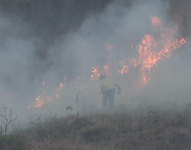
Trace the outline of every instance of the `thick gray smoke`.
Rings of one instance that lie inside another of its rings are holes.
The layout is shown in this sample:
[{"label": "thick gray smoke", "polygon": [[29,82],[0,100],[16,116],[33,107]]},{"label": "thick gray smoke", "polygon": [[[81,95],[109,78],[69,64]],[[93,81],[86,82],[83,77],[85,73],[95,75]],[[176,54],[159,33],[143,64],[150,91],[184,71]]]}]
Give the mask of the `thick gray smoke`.
[{"label": "thick gray smoke", "polygon": [[[159,1],[134,1],[131,3],[111,2],[107,1],[103,6],[93,10],[86,8],[89,4],[79,4],[77,2],[71,3],[67,1],[62,5],[53,5],[40,2],[35,7],[39,7],[36,17],[30,19],[30,13],[21,15],[21,11],[14,15],[8,13],[3,9],[0,16],[0,30],[1,34],[0,43],[0,61],[1,67],[0,74],[1,102],[16,110],[18,109],[33,112],[37,111],[36,109],[30,110],[26,110],[26,107],[33,102],[38,95],[43,94],[44,90],[51,96],[55,96],[59,83],[64,81],[64,77],[66,76],[65,88],[60,91],[60,99],[53,103],[38,109],[64,112],[66,106],[71,105],[77,110],[77,108],[74,103],[76,94],[84,83],[87,89],[83,92],[99,92],[99,85],[90,81],[92,70],[92,66],[102,67],[107,63],[118,68],[112,70],[113,80],[121,84],[124,95],[116,97],[118,100],[117,104],[131,103],[134,98],[131,95],[132,80],[136,80],[136,76],[129,71],[124,77],[119,74],[120,66],[115,65],[125,58],[127,59],[137,57],[138,53],[136,48],[140,43],[142,38],[151,31],[150,15],[157,16],[163,20],[169,26],[177,26],[178,24],[170,20],[169,14],[171,3]],[[190,92],[187,93],[185,83],[188,83],[190,71],[187,70],[189,62],[186,63],[182,56],[175,53],[170,59],[159,64],[157,69],[153,69],[151,80],[143,93],[146,98],[140,97],[139,98],[155,101],[162,101],[171,100],[181,95],[183,99],[187,99]],[[90,95],[85,97],[83,102],[91,104],[95,106],[101,106],[101,95]],[[112,58],[108,49],[108,45],[113,45],[112,54]],[[70,14],[77,14],[81,12],[80,17],[70,17]],[[78,5],[82,8],[77,11],[69,8],[77,8]],[[54,16],[52,20],[44,17]],[[45,79],[46,87],[41,84]],[[78,82],[77,77],[84,78]],[[181,88],[183,92],[178,92]],[[34,10],[31,14],[35,15]],[[87,11],[84,11],[85,7]]]}]

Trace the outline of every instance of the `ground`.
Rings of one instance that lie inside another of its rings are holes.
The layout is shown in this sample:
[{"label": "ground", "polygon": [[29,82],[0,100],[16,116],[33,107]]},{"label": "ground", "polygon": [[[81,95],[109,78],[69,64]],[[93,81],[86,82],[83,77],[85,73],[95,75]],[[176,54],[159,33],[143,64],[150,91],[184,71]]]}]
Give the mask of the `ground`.
[{"label": "ground", "polygon": [[[18,149],[35,150],[97,150],[181,150],[189,150],[191,147],[191,138],[190,134],[191,130],[190,126],[191,114],[191,108],[189,105],[183,110],[179,111],[175,110],[161,111],[150,111],[146,113],[139,114],[120,112],[116,112],[110,113],[89,115],[85,116],[75,115],[70,115],[70,114],[66,117],[50,117],[42,119],[37,119],[33,121],[24,129],[20,129],[14,132],[10,137],[16,137],[22,141],[20,145],[23,147]],[[8,148],[11,144],[10,141]],[[8,147],[4,145],[4,147]],[[12,149],[16,150],[15,148]]]}]

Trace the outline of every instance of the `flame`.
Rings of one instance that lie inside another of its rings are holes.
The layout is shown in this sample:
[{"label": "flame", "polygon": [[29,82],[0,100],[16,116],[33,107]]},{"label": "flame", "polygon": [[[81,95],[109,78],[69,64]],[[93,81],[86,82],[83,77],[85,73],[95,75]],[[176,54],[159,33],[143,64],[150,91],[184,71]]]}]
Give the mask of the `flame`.
[{"label": "flame", "polygon": [[36,98],[35,108],[36,107],[41,107],[44,103],[44,98],[43,100],[42,95],[38,95],[40,96]]},{"label": "flame", "polygon": [[127,73],[128,71],[128,66],[124,65],[123,64],[123,68],[118,72],[121,74]]},{"label": "flame", "polygon": [[[35,100],[34,107],[39,108],[37,107],[42,107],[43,106],[45,102],[52,102],[53,99],[55,99],[47,95],[46,91],[44,89],[43,95],[39,95]],[[59,92],[60,94],[60,92],[65,86],[66,76],[65,76],[63,84],[61,81],[59,85],[59,86],[56,90],[56,98],[59,99],[60,97]],[[49,87],[45,85],[45,80],[43,80],[43,84],[45,87]],[[26,108],[29,109],[33,106],[31,105],[30,105]]]},{"label": "flame", "polygon": [[128,71],[128,65],[126,65],[127,61],[127,59],[125,57],[124,60],[123,60],[119,63],[122,65],[122,69],[120,70],[119,71],[119,72],[121,75],[127,73]]},{"label": "flame", "polygon": [[101,73],[103,73],[107,75],[110,75],[109,69],[110,71],[110,66],[111,65],[107,64],[103,66],[105,67],[102,69],[97,68],[99,67],[92,67],[92,71],[91,80],[93,81],[98,80]]},{"label": "flame", "polygon": [[64,82],[62,84],[60,81],[60,84],[58,88],[56,90],[56,98],[59,99],[60,98],[60,94],[59,94],[61,90],[65,87],[66,77],[65,75],[64,80]]},{"label": "flame", "polygon": [[160,26],[162,24],[161,19],[156,16],[150,16],[150,19],[153,26]]},{"label": "flame", "polygon": [[98,69],[98,67],[92,67],[92,71],[91,80],[97,80],[99,77],[101,73],[101,70]]},{"label": "flame", "polygon": [[[115,62],[115,64],[120,65],[121,69],[117,70],[117,74],[118,73],[122,75],[129,72],[131,68],[132,67],[136,67],[140,68],[138,79],[133,82],[133,86],[139,87],[141,88],[145,87],[150,80],[151,80],[150,75],[151,72],[154,67],[156,67],[159,61],[169,57],[172,55],[173,51],[180,47],[187,42],[184,38],[177,39],[179,38],[175,38],[178,30],[178,28],[165,28],[164,25],[159,17],[155,16],[150,16],[150,19],[152,27],[152,33],[148,34],[145,35],[138,46],[133,45],[135,44],[128,45],[132,47],[132,49],[137,47],[137,52],[138,56],[130,59],[124,58],[123,60]],[[110,63],[106,63],[101,69],[98,67],[92,67],[92,72],[90,80],[94,81],[98,80],[101,73],[104,73],[109,75],[114,72],[112,70],[114,67],[116,72],[116,65],[113,67]],[[52,98],[47,96],[46,91],[44,91],[44,95],[39,95],[36,99],[35,103],[35,107],[40,107],[47,101],[52,101]],[[65,87],[66,76],[63,81],[65,82],[60,82],[59,86],[56,89],[56,98],[58,99],[60,98],[60,94],[61,90]],[[77,77],[75,84],[80,84],[83,90],[87,87],[84,83],[79,80],[84,78],[82,77]],[[114,47],[111,43],[106,46],[110,53],[114,53],[112,51]],[[43,85],[45,85],[45,80],[43,80]],[[113,61],[112,57],[109,62]],[[28,105],[28,109],[32,108]],[[139,91],[139,89],[136,90]]]},{"label": "flame", "polygon": [[109,69],[110,71],[110,66],[111,65],[107,64],[105,65],[104,66],[104,70],[106,71],[104,71],[108,76],[110,74]]},{"label": "flame", "polygon": [[[159,61],[160,60],[164,58],[169,58],[174,50],[181,47],[187,41],[183,38],[179,39],[175,39],[174,37],[177,31],[177,28],[160,28],[160,30],[156,29],[157,32],[161,32],[159,34],[161,35],[160,38],[154,38],[156,37],[150,34],[146,34],[142,40],[140,45],[138,47],[138,52],[139,56],[136,58],[129,59],[129,64],[126,64],[126,59],[125,61],[121,61],[122,67],[122,69],[118,72],[121,74],[127,73],[129,67],[136,67],[140,66],[140,77],[139,81],[141,81],[139,85],[139,86],[144,85],[145,85],[151,80],[149,76],[150,72],[151,74],[151,69],[156,66]],[[151,21],[153,27],[154,26],[161,27],[162,24],[161,19],[156,16],[152,16],[150,17]],[[136,85],[138,85],[137,82]]]},{"label": "flame", "polygon": [[[36,99],[35,104],[34,104],[36,108],[41,107],[43,106],[45,102],[52,102],[52,98],[48,96],[47,97],[44,93],[44,95],[39,95]],[[28,109],[32,108],[30,107],[32,106],[28,106]]]},{"label": "flame", "polygon": [[[156,40],[153,35],[148,34],[143,38],[141,43],[138,48],[138,52],[139,54],[138,58],[135,59],[135,58],[131,60],[131,65],[132,63],[135,67],[140,66],[141,66],[141,76],[140,80],[145,84],[147,84],[150,80],[149,75],[151,71],[152,68],[157,65],[157,62],[163,58],[169,58],[172,54],[173,51],[178,48],[182,46],[181,45],[185,44],[186,40],[184,38],[178,39],[174,39],[173,37],[175,33],[173,29],[170,29],[168,33],[167,31],[168,34],[164,33],[166,34],[163,33],[163,37],[162,35],[161,38]],[[152,22],[155,26],[157,21],[157,26],[158,25],[160,25],[158,22],[161,22],[155,18],[152,21]]]}]

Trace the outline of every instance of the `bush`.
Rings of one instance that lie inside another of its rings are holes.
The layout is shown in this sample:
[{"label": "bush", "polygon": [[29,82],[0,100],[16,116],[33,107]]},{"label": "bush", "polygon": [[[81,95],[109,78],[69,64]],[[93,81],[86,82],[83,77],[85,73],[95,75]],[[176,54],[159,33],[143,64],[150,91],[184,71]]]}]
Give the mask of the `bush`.
[{"label": "bush", "polygon": [[93,127],[86,129],[83,131],[83,136],[82,134],[84,141],[89,142],[97,142],[106,141],[110,141],[112,138],[113,133],[113,129],[108,128],[110,127],[104,126],[98,126]]},{"label": "bush", "polygon": [[24,146],[24,142],[18,137],[10,136],[4,136],[0,137],[0,150],[23,150]]}]

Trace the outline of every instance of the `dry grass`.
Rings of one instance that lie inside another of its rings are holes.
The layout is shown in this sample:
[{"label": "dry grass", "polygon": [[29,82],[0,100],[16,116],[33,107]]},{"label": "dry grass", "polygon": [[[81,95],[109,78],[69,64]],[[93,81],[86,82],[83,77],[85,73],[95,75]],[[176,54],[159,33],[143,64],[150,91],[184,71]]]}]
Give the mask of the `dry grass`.
[{"label": "dry grass", "polygon": [[180,112],[148,112],[147,114],[143,115],[136,116],[131,114],[122,114],[114,113],[110,114],[94,115],[83,117],[78,118],[75,116],[63,117],[52,117],[47,119],[42,122],[34,124],[34,123],[27,129],[25,129],[19,132],[19,136],[23,138],[25,143],[25,149],[28,150],[95,150],[149,150],[189,150],[191,147],[191,133],[190,135],[191,128],[190,124],[191,116],[191,108],[188,104],[187,110]]}]

